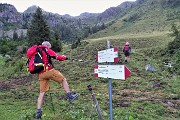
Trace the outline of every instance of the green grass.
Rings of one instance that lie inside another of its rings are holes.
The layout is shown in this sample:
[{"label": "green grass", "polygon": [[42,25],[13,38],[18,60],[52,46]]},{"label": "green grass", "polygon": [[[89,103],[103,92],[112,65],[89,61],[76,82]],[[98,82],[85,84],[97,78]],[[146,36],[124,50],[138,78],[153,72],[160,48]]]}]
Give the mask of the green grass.
[{"label": "green grass", "polygon": [[[111,47],[119,47],[119,57],[121,62],[124,62],[124,56],[121,50],[126,40],[128,40],[132,47],[132,52],[130,58],[130,63],[126,65],[131,71],[131,76],[126,81],[120,80],[113,80],[112,84],[113,92],[113,120],[126,120],[130,119],[137,120],[178,120],[180,111],[179,110],[179,77],[169,72],[169,69],[162,64],[163,57],[158,54],[163,49],[171,39],[166,33],[155,33],[153,34],[136,35],[118,36],[111,36],[104,38],[93,40],[94,39],[88,40],[89,44],[80,46],[76,49],[70,50],[70,46],[65,45],[62,53],[72,59],[62,62],[54,61],[55,67],[56,69],[61,71],[66,77],[72,91],[80,94],[79,99],[72,104],[65,100],[65,94],[61,86],[54,82],[51,82],[51,90],[46,94],[43,107],[43,113],[42,120],[95,120],[99,119],[90,94],[87,88],[87,84],[91,84],[94,91],[105,120],[109,119],[109,111],[108,88],[108,80],[105,78],[93,78],[93,65],[98,64],[94,57],[98,51],[106,49],[106,40],[109,39],[111,43]],[[0,115],[3,120],[33,120],[36,110],[36,102],[38,95],[39,84],[38,83],[37,76],[26,74],[25,69],[20,73],[18,72],[15,74],[19,73],[19,77],[11,79],[7,79],[7,85],[8,89],[3,89],[1,83],[0,102]],[[158,70],[155,72],[145,71],[145,64],[152,64]],[[127,102],[129,106],[125,107],[120,106],[123,102]],[[52,103],[53,103],[55,111],[53,111]],[[11,68],[6,68],[7,70],[11,70]],[[22,76],[27,75],[27,78]]]},{"label": "green grass", "polygon": [[88,37],[91,38],[100,38],[105,37],[118,35],[120,36],[124,36],[124,34],[134,34],[134,35],[138,34],[142,34],[146,33],[150,35],[151,34],[155,32],[161,32],[167,31],[167,32],[171,30],[172,23],[175,23],[178,27],[179,30],[180,21],[179,23],[179,11],[180,13],[179,5],[176,6],[178,7],[163,7],[162,1],[160,0],[159,1],[155,0],[148,0],[143,3],[144,4],[137,5],[137,6],[127,10],[124,10],[127,12],[122,16],[120,16],[115,19],[115,23],[110,26],[107,28],[91,36]]},{"label": "green grass", "polygon": [[0,58],[0,65],[2,70],[0,72],[0,80],[8,79],[14,77],[19,77],[21,74],[22,76],[26,75],[27,72],[25,71],[27,71],[26,66],[26,60],[28,60],[24,57],[16,56],[16,57],[9,59],[2,57],[4,58]]}]

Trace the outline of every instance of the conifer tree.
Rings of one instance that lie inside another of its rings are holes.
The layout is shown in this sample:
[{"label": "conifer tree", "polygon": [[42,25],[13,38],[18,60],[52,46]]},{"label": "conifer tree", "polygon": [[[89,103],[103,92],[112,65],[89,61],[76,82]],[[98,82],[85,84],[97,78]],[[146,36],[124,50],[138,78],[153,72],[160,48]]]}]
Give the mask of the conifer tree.
[{"label": "conifer tree", "polygon": [[18,39],[18,35],[16,31],[14,29],[13,36],[13,40],[17,40]]},{"label": "conifer tree", "polygon": [[57,31],[55,31],[54,38],[53,37],[51,42],[52,44],[52,49],[56,52],[61,52],[62,50],[62,42],[61,42],[59,34],[58,35]]},{"label": "conifer tree", "polygon": [[44,41],[50,41],[50,32],[49,27],[46,22],[43,15],[42,10],[39,6],[33,16],[33,19],[32,19],[30,27],[28,29],[27,33],[28,41],[29,45],[38,45],[42,43]]},{"label": "conifer tree", "polygon": [[169,42],[168,47],[168,49],[169,53],[173,55],[174,54],[179,50],[180,50],[180,34],[178,33],[180,33],[177,28],[175,24],[172,24],[172,28],[171,28],[173,33],[172,34],[173,37],[175,37],[173,41]]}]

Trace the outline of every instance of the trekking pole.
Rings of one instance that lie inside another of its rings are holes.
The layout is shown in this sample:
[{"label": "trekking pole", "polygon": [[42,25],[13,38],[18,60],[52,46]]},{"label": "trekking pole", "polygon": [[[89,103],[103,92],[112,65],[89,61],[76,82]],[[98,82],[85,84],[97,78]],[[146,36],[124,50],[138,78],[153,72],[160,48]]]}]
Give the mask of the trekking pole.
[{"label": "trekking pole", "polygon": [[54,113],[55,116],[55,110],[52,98],[51,94],[50,92],[50,97],[51,101],[52,109]]},{"label": "trekking pole", "polygon": [[95,96],[95,93],[94,93],[90,84],[87,85],[87,86],[92,96],[93,101],[99,116],[101,120],[105,120],[104,119],[101,112],[100,108],[98,104],[98,102]]}]

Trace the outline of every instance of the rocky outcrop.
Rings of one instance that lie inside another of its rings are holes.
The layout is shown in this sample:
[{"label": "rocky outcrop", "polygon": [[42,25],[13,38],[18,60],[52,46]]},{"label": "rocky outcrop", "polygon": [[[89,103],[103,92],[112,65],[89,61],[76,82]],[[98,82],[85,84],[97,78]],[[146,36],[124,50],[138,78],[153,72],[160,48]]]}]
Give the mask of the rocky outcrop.
[{"label": "rocky outcrop", "polygon": [[[134,2],[124,2],[116,7],[112,7],[105,10],[104,12],[100,13],[88,13],[86,12],[74,17],[69,15],[61,15],[43,11],[44,17],[51,30],[52,31],[59,30],[58,33],[62,34],[63,38],[63,40],[77,38],[77,35],[82,35],[78,38],[82,38],[86,35],[83,36],[84,32],[86,32],[92,29],[89,29],[100,24],[101,25],[105,22],[110,24],[106,26],[109,26],[113,24],[115,20],[129,14],[128,12],[133,9],[137,7],[145,6],[155,4],[159,4],[163,6],[164,7],[173,7],[171,8],[179,7],[180,3],[180,0],[137,0]],[[18,37],[23,36],[25,37],[29,26],[33,17],[33,15],[36,10],[38,6],[32,6],[30,7],[22,13],[19,13],[13,5],[0,3],[0,38],[5,37],[7,37],[12,38],[14,33],[18,33]],[[138,14],[134,14],[129,17],[129,18],[133,18],[134,21],[137,17],[138,19]],[[111,20],[113,22],[107,22],[107,21]],[[132,22],[132,19],[128,21]],[[178,15],[178,10],[175,14],[177,13]]]},{"label": "rocky outcrop", "polygon": [[0,27],[1,31],[3,29],[9,29],[7,28],[3,28],[3,26],[6,26],[10,24],[10,25],[15,24],[19,27],[21,27],[22,21],[23,23],[22,14],[18,13],[20,12],[17,12],[16,8],[12,5],[8,4],[0,4]]},{"label": "rocky outcrop", "polygon": [[38,6],[34,5],[33,6],[26,8],[28,9],[23,12],[25,14],[31,13],[35,13],[36,9],[37,11]]},{"label": "rocky outcrop", "polygon": [[118,6],[116,6],[122,9],[129,8],[131,8],[135,6],[135,3],[133,2],[124,2]]},{"label": "rocky outcrop", "polygon": [[1,30],[0,32],[0,36],[2,36],[4,38],[8,38],[13,39],[13,36],[15,32],[18,36],[18,38],[22,38],[26,37],[27,33],[27,29],[22,29],[12,30],[13,29],[6,31]]},{"label": "rocky outcrop", "polygon": [[126,9],[131,8],[135,6],[135,3],[133,2],[123,2],[123,3],[119,5],[116,7],[112,7],[107,9],[102,13],[98,16],[99,21],[103,22],[104,21],[108,20],[120,15],[123,15]]},{"label": "rocky outcrop", "polygon": [[[33,17],[34,12],[36,11],[38,6],[32,6],[30,7],[22,13],[19,13],[13,5],[7,4],[0,4],[0,38],[8,38],[12,39],[14,33],[17,33],[18,37],[24,36],[25,37],[29,26]],[[89,23],[94,25],[96,21],[96,19],[92,19],[92,18],[96,18],[95,14],[89,13],[90,14],[85,13],[80,16],[74,17],[73,17],[69,15],[61,15],[48,12],[47,12],[43,10],[43,14],[45,19],[51,30],[52,31],[55,29],[64,30],[63,32],[66,30],[68,32],[68,30],[79,32],[82,32],[83,27],[84,27],[90,24]],[[61,27],[62,28],[57,28],[57,27]],[[67,34],[69,34],[68,33],[64,33]]]}]

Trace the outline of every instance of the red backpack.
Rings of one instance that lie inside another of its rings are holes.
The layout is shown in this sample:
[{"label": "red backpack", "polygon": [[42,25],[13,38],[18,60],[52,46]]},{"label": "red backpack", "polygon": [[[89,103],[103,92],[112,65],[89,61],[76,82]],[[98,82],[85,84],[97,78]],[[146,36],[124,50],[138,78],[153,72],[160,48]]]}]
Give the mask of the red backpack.
[{"label": "red backpack", "polygon": [[27,69],[31,74],[35,74],[40,72],[44,70],[45,68],[42,58],[42,54],[43,56],[41,49],[36,45],[33,46],[28,49],[26,54],[28,59],[27,64]]},{"label": "red backpack", "polygon": [[124,51],[130,52],[129,51],[129,45],[125,45],[124,47]]}]

